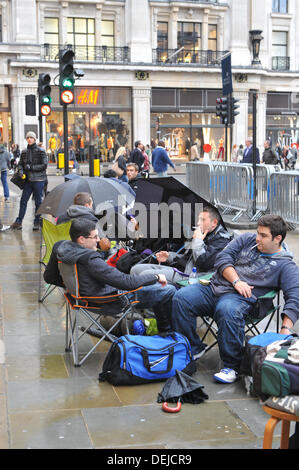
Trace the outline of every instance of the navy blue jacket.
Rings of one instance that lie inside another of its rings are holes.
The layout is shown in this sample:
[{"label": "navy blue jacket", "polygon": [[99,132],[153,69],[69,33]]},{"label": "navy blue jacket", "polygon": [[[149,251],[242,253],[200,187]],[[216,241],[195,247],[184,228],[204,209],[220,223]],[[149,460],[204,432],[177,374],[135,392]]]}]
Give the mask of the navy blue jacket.
[{"label": "navy blue jacket", "polygon": [[[246,147],[243,154],[243,161],[242,159],[241,163],[253,163],[253,146],[250,146],[248,152]],[[256,163],[259,164],[260,162],[260,157],[259,150],[260,149],[256,148]]]}]

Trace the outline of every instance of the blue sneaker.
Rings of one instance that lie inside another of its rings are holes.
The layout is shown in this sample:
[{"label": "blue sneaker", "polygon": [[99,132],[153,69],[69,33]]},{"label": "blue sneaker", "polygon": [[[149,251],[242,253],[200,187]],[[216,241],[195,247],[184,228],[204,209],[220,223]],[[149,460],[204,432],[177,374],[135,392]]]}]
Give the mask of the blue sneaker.
[{"label": "blue sneaker", "polygon": [[234,370],[229,368],[222,368],[219,373],[214,374],[214,379],[216,382],[225,383],[232,383],[236,381],[238,377],[238,373]]}]

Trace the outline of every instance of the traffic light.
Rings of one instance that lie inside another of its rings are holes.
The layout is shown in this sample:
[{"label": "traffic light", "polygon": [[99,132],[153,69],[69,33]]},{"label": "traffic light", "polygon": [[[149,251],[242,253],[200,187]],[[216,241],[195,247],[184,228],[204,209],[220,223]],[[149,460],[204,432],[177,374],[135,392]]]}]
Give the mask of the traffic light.
[{"label": "traffic light", "polygon": [[231,109],[230,114],[231,120],[231,124],[234,124],[235,120],[235,116],[241,113],[238,112],[240,111],[235,111],[240,107],[237,103],[241,100],[236,99],[232,97],[231,98],[230,107]]},{"label": "traffic light", "polygon": [[36,96],[34,95],[26,95],[25,98],[25,114],[31,116],[36,116]]},{"label": "traffic light", "polygon": [[69,48],[59,51],[59,71],[60,75],[59,79],[60,97],[60,104],[64,105],[65,104],[69,104],[73,103],[74,99],[74,85],[75,81],[74,72],[74,55],[75,55],[73,50]]},{"label": "traffic light", "polygon": [[50,75],[46,73],[41,73],[43,74],[39,74],[38,85],[39,101],[39,105],[40,115],[48,116],[51,112],[51,88],[50,83],[51,79]]},{"label": "traffic light", "polygon": [[216,116],[221,117],[222,123],[223,124],[229,124],[229,101],[227,97],[223,97],[221,98],[217,98],[216,101]]}]

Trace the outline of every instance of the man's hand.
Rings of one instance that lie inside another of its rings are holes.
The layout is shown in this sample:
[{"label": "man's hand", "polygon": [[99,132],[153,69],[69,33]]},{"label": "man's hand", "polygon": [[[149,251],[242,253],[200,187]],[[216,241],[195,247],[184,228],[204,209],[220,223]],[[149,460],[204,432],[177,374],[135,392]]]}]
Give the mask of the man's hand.
[{"label": "man's hand", "polygon": [[165,287],[167,284],[167,280],[164,274],[158,274],[158,282],[163,286],[161,287]]},{"label": "man's hand", "polygon": [[106,238],[102,238],[99,243],[100,249],[103,251],[107,251],[111,248],[111,244],[109,239],[105,237]]},{"label": "man's hand", "polygon": [[237,282],[234,287],[237,292],[241,295],[246,298],[250,298],[252,295],[252,290],[254,287],[255,286],[250,286],[245,282],[240,280],[240,281]]},{"label": "man's hand", "polygon": [[208,231],[202,232],[200,227],[197,227],[194,232],[193,234],[193,238],[195,238],[199,239],[204,240],[206,236],[208,233]]},{"label": "man's hand", "polygon": [[164,262],[166,262],[169,256],[169,253],[166,251],[162,251],[157,253],[156,252],[156,257],[159,263]]}]

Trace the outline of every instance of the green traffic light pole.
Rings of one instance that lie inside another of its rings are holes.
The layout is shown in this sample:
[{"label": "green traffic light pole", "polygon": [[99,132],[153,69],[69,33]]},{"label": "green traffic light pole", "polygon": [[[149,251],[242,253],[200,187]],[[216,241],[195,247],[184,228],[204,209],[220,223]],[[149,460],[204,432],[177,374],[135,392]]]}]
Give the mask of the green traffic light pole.
[{"label": "green traffic light pole", "polygon": [[64,173],[65,175],[69,174],[69,168],[68,141],[68,116],[67,105],[65,104],[63,104],[63,117],[64,137]]}]

